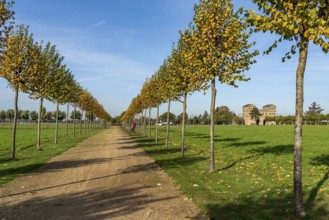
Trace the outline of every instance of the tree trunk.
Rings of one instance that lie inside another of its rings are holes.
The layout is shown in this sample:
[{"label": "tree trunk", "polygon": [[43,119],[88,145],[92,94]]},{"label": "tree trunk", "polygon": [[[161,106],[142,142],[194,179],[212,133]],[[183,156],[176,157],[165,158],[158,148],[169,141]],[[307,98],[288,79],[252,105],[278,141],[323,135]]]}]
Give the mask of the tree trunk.
[{"label": "tree trunk", "polygon": [[59,108],[59,104],[57,101],[56,116],[55,115],[56,119],[55,132],[55,144],[59,143],[58,142],[58,122]]},{"label": "tree trunk", "polygon": [[215,78],[214,78],[211,83],[212,95],[211,100],[210,117],[210,172],[214,172],[215,168],[214,148],[214,114],[215,110],[216,92],[216,83]]},{"label": "tree trunk", "polygon": [[139,128],[140,126],[139,133],[142,134],[143,120],[143,112],[144,111],[140,112],[139,116],[140,115],[139,125],[140,123]]},{"label": "tree trunk", "polygon": [[305,213],[303,205],[303,200],[302,177],[302,129],[303,113],[304,91],[304,75],[306,66],[308,51],[308,40],[301,36],[301,46],[299,50],[299,60],[297,69],[296,74],[296,113],[295,129],[294,158],[294,192],[295,212],[296,216],[302,217],[305,216]]},{"label": "tree trunk", "polygon": [[69,113],[69,102],[67,102],[67,109],[66,122],[66,137],[68,137],[68,127]]},{"label": "tree trunk", "polygon": [[38,126],[37,141],[37,150],[40,150],[41,148],[41,126],[42,112],[43,102],[43,98],[40,98],[39,114],[38,117]]},{"label": "tree trunk", "polygon": [[145,109],[144,112],[143,128],[143,135],[146,136],[146,117],[147,109]]},{"label": "tree trunk", "polygon": [[82,120],[84,112],[82,109],[81,119],[80,117],[79,124],[79,133],[81,136],[82,132]]},{"label": "tree trunk", "polygon": [[88,123],[89,132],[92,132],[92,114],[93,113],[89,112],[89,125]]},{"label": "tree trunk", "polygon": [[13,122],[12,139],[11,155],[11,159],[14,160],[16,159],[15,152],[16,154],[16,131],[17,125],[18,109],[18,102],[19,88],[15,88],[15,92],[14,105],[14,118]]},{"label": "tree trunk", "polygon": [[86,133],[86,119],[87,111],[85,111],[84,116],[84,133]]},{"label": "tree trunk", "polygon": [[181,157],[184,157],[184,153],[185,131],[185,120],[187,119],[185,119],[187,104],[187,93],[184,93],[183,110],[182,121],[182,125],[181,142]]},{"label": "tree trunk", "polygon": [[158,103],[157,108],[156,123],[155,141],[157,144],[158,140],[158,124],[159,110],[159,105]]},{"label": "tree trunk", "polygon": [[168,104],[167,117],[167,121],[166,136],[166,147],[168,147],[169,141],[169,122],[170,124],[169,119],[170,107],[171,101],[172,100],[168,99]]},{"label": "tree trunk", "polygon": [[151,108],[149,108],[149,138],[151,138]]},{"label": "tree trunk", "polygon": [[75,124],[76,116],[76,106],[74,106],[73,119],[73,135],[75,138],[75,130],[76,132],[75,126],[76,122]]}]

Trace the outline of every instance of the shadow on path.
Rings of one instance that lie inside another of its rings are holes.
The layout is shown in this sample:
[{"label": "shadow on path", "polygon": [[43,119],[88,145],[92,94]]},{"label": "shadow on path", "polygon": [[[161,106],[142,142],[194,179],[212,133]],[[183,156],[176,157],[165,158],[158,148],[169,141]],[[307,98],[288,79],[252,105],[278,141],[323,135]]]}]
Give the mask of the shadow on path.
[{"label": "shadow on path", "polygon": [[[139,186],[131,187],[123,186],[119,188],[105,189],[100,189],[84,192],[74,193],[52,197],[44,199],[36,198],[30,199],[11,206],[4,206],[0,207],[0,219],[22,219],[26,220],[33,219],[81,219],[82,216],[85,219],[108,219],[128,215],[146,208],[149,204],[161,201],[168,201],[174,198],[169,196],[162,198],[155,199],[149,198],[148,194],[141,192],[147,188],[151,188],[151,186]],[[45,208],[48,212],[43,212]],[[103,179],[107,177],[99,177]]]}]

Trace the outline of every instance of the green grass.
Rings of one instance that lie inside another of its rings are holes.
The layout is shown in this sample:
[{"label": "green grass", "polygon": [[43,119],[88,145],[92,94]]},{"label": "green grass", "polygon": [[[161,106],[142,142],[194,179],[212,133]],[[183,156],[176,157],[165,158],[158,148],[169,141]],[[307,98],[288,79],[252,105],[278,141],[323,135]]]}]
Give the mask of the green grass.
[{"label": "green grass", "polygon": [[[186,158],[180,158],[180,127],[170,126],[170,133],[171,146],[167,149],[164,145],[165,127],[160,127],[160,143],[155,145],[154,141],[136,134],[132,134],[141,147],[174,179],[183,192],[193,200],[197,206],[207,213],[213,219],[261,219],[294,219],[293,210],[293,159],[294,127],[287,126],[215,126],[215,146],[216,172],[209,174],[209,126],[187,126],[186,131]],[[307,215],[306,219],[329,219],[329,183],[328,179],[329,171],[329,126],[305,126],[303,130],[303,177],[304,199]],[[152,129],[152,134],[156,133]]]},{"label": "green grass", "polygon": [[55,134],[54,125],[48,124],[44,124],[41,131],[41,150],[36,150],[37,133],[37,129],[36,125],[26,125],[20,124],[17,130],[16,153],[16,160],[10,160],[11,156],[12,131],[9,125],[4,125],[0,124],[0,186],[2,186],[20,175],[36,169],[53,157],[60,154],[73,147],[78,143],[96,133],[94,132],[90,132],[84,133],[82,128],[82,134],[80,135],[79,125],[76,129],[76,137],[73,137],[72,126],[69,127],[69,137],[66,139],[66,129],[65,125],[59,126],[59,133],[58,144],[54,144],[54,140]]}]

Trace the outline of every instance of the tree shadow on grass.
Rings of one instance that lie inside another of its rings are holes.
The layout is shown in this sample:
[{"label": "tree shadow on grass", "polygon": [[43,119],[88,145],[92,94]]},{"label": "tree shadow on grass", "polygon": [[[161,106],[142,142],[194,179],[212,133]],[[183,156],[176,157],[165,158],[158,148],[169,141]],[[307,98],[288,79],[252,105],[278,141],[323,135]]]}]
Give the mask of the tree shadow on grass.
[{"label": "tree shadow on grass", "polygon": [[35,170],[43,165],[43,163],[37,163],[33,164],[29,164],[24,166],[19,166],[15,168],[1,169],[0,168],[0,173],[1,173],[0,177],[9,177],[9,179],[11,179],[10,176],[14,177],[15,176],[23,174]]},{"label": "tree shadow on grass", "polygon": [[[21,147],[16,147],[16,153],[32,148],[35,148],[36,145],[34,144],[30,144],[32,145],[29,145]],[[7,159],[11,160],[8,158],[11,157],[11,151],[6,149],[7,150],[3,150],[4,152],[5,153],[1,153],[0,156],[1,157],[8,157]],[[1,160],[0,162],[1,164]],[[9,147],[8,148],[9,150]]]},{"label": "tree shadow on grass", "polygon": [[[219,142],[235,142],[241,140],[241,138],[221,138],[220,135],[215,135],[214,137],[214,141]],[[198,134],[192,133],[186,134],[185,132],[185,136],[188,137],[188,136],[198,139],[210,139],[210,135],[208,134]]]},{"label": "tree shadow on grass", "polygon": [[251,156],[247,156],[239,159],[235,161],[229,165],[225,167],[217,169],[219,170],[217,171],[221,171],[226,170],[233,167],[238,163],[243,161],[251,159],[256,157],[260,155],[249,155]]},{"label": "tree shadow on grass", "polygon": [[9,153],[7,158],[4,156],[8,155],[6,154],[2,156],[1,154],[0,157],[5,157],[5,158],[0,159],[0,163],[5,163],[15,161],[19,159],[12,160],[11,158],[10,160],[10,156]]},{"label": "tree shadow on grass", "polygon": [[36,148],[36,144],[32,144],[25,146],[21,147],[17,147],[16,149],[17,151],[21,151],[32,148]]},{"label": "tree shadow on grass", "polygon": [[155,143],[155,140],[153,139],[151,139],[147,137],[139,137],[135,138],[134,136],[134,141],[138,143],[151,143],[149,142]]},{"label": "tree shadow on grass", "polygon": [[290,144],[288,145],[280,145],[274,146],[264,147],[253,149],[246,151],[249,153],[254,153],[262,155],[267,154],[281,155],[282,154],[290,154],[294,152],[294,145]]},{"label": "tree shadow on grass", "polygon": [[[229,165],[225,167],[219,169],[218,171],[220,171],[228,169],[234,167],[237,163],[254,158],[267,154],[273,154],[277,155],[293,153],[293,145],[281,145],[277,146],[269,147],[264,147],[248,150],[247,153],[251,155],[241,158],[233,162]],[[243,146],[247,146],[250,145],[254,146],[256,144],[263,144],[267,143],[263,141],[259,141],[257,142],[247,142],[243,143]]]},{"label": "tree shadow on grass", "polygon": [[229,144],[228,147],[251,147],[257,145],[262,145],[268,143],[265,141],[251,141],[249,142],[241,142]]},{"label": "tree shadow on grass", "polygon": [[202,136],[200,137],[208,136],[209,138],[209,134],[204,134],[196,133],[188,131],[185,131],[185,136],[188,137],[188,136],[192,137],[197,136],[195,137],[199,137]]},{"label": "tree shadow on grass", "polygon": [[220,137],[219,139],[215,139],[215,141],[217,141],[222,142],[220,141],[225,142],[235,142],[241,140],[241,138],[223,138],[221,139]]},{"label": "tree shadow on grass", "polygon": [[193,155],[195,156],[188,156],[181,158],[181,157],[166,159],[162,159],[156,160],[156,163],[160,165],[161,167],[170,168],[175,168],[183,166],[187,166],[203,161],[208,160],[208,158],[199,156],[197,155]]},{"label": "tree shadow on grass", "polygon": [[118,138],[115,140],[122,141],[129,141],[133,140],[129,137],[120,137],[122,138]]},{"label": "tree shadow on grass", "polygon": [[322,187],[329,178],[329,155],[324,155],[326,154],[314,157],[310,163],[312,165],[318,166],[320,165],[324,165],[328,167],[327,171],[324,174],[322,178],[317,184],[318,185],[314,186],[310,192],[309,198],[307,199],[306,204],[306,205],[310,207],[310,208],[314,206],[314,203],[319,192]]},{"label": "tree shadow on grass", "polygon": [[134,142],[135,144],[125,146],[121,146],[120,149],[134,149],[146,147],[156,146],[163,145],[159,143],[155,143],[153,142],[154,143],[146,142],[147,143],[141,142],[136,144],[136,142]]},{"label": "tree shadow on grass", "polygon": [[151,155],[167,154],[173,154],[177,153],[181,151],[181,148],[172,148],[162,147],[162,148],[146,149],[145,152],[150,155],[153,156]]},{"label": "tree shadow on grass", "polygon": [[[206,212],[210,215],[210,219],[219,220],[225,219],[226,220],[244,220],[255,219],[264,220],[283,220],[281,219],[289,220],[298,219],[294,217],[293,210],[293,196],[291,192],[290,194],[276,198],[275,195],[268,195],[268,197],[260,198],[256,199],[248,198],[244,197],[231,202],[214,202],[213,204],[209,204],[205,205]],[[302,219],[317,220],[324,220],[328,219],[329,212],[328,207],[320,206],[315,209],[308,210],[307,217]]]}]

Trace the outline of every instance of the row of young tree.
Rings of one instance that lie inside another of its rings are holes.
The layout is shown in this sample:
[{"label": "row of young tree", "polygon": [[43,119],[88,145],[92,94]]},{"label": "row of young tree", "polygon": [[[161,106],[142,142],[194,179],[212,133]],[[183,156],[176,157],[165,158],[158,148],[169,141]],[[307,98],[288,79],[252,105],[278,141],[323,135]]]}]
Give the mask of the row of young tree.
[{"label": "row of young tree", "polygon": [[[244,125],[244,118],[237,115],[226,106],[220,106],[215,109],[214,123],[218,125]],[[329,125],[329,114],[320,114],[324,110],[315,102],[313,102],[308,111],[304,113],[303,120],[304,124],[313,125]],[[210,122],[210,115],[206,110],[203,114],[195,115],[191,115],[185,114],[185,124],[196,125],[208,125]],[[294,125],[295,121],[295,116],[291,115],[284,116],[280,115],[276,116],[266,116],[264,121],[274,121],[276,125]],[[183,113],[176,115],[173,113],[169,112],[169,124],[182,124],[183,118]],[[255,108],[249,112],[252,119],[258,120],[261,114],[257,108]],[[159,125],[167,125],[167,113],[164,113],[158,116]],[[151,118],[151,125],[155,125],[157,119]],[[145,120],[148,121],[149,120],[146,116]],[[141,118],[139,119],[142,121],[145,119]],[[1,110],[0,112],[0,120],[1,118]],[[73,116],[71,113],[71,119]],[[119,121],[119,118],[116,120]]]},{"label": "row of young tree", "polygon": [[65,64],[63,64],[64,57],[60,55],[56,47],[49,42],[45,44],[42,42],[35,42],[32,35],[29,31],[29,26],[21,25],[14,26],[14,12],[12,11],[13,1],[8,2],[5,0],[1,0],[0,5],[1,9],[0,16],[1,21],[0,26],[0,60],[0,76],[8,81],[9,87],[15,91],[14,106],[13,129],[12,136],[11,159],[15,159],[16,133],[18,114],[18,101],[19,91],[28,94],[31,99],[39,99],[40,103],[38,115],[38,126],[37,147],[38,151],[41,147],[40,137],[43,106],[43,101],[46,99],[57,104],[56,113],[55,143],[57,143],[58,135],[58,121],[59,105],[67,104],[67,117],[69,114],[69,104],[73,105],[75,113],[77,107],[87,114],[91,115],[104,120],[110,120],[110,116],[103,107],[87,90],[83,89],[75,79],[72,73]]},{"label": "row of young tree", "polygon": [[[288,59],[298,51],[298,66],[296,72],[296,101],[294,155],[294,206],[296,216],[302,217],[306,215],[303,205],[302,174],[302,135],[304,92],[304,80],[309,44],[312,42],[320,47],[327,53],[329,49],[329,2],[325,0],[310,1],[300,0],[252,0],[258,7],[258,13],[253,10],[248,11],[241,9],[234,11],[231,0],[200,0],[198,4],[194,6],[195,14],[193,20],[194,24],[190,24],[184,31],[180,31],[180,38],[172,50],[172,54],[167,58],[157,72],[152,75],[144,84],[139,95],[134,98],[122,119],[126,121],[133,120],[143,114],[146,115],[146,110],[156,107],[158,109],[160,104],[168,101],[168,113],[170,108],[170,102],[183,96],[183,115],[185,115],[187,95],[200,90],[211,88],[210,129],[210,172],[215,171],[214,156],[214,114],[216,95],[216,81],[236,87],[236,81],[248,81],[249,79],[242,74],[249,69],[251,64],[255,63],[254,57],[259,53],[251,49],[254,43],[247,42],[251,32],[269,32],[276,35],[279,39],[263,53],[269,54],[281,41],[290,41],[292,45],[281,61]],[[183,116],[182,127],[181,156],[184,157],[184,118]],[[168,134],[167,132],[166,145],[168,142]]]},{"label": "row of young tree", "polygon": [[[243,118],[238,116],[226,106],[220,106],[215,109],[214,116],[214,123],[218,125],[226,125],[239,124],[243,124]],[[186,112],[184,117],[183,112],[182,113],[176,116],[175,114],[171,113],[169,113],[169,121],[174,123],[177,124],[182,124],[184,118],[185,124],[202,125],[208,125],[210,122],[210,117],[209,112],[205,110],[203,114],[195,115],[191,115],[189,116]],[[160,122],[167,122],[167,113],[163,113],[163,114],[158,117],[160,118],[158,118]]]}]

